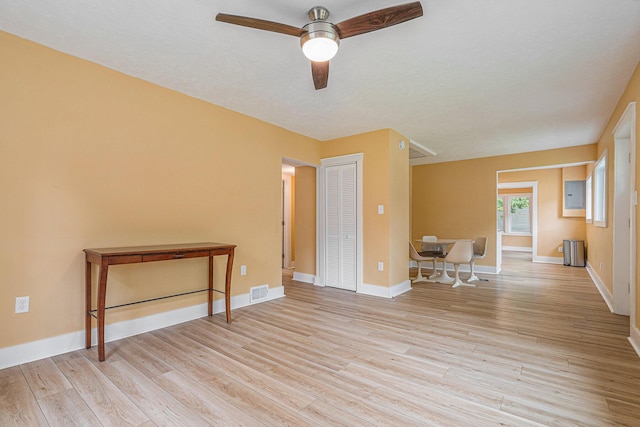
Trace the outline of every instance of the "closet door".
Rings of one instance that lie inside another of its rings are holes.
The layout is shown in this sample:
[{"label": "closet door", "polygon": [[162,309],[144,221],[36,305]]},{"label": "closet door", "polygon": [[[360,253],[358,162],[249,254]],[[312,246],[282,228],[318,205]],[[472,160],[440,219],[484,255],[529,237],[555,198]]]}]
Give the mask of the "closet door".
[{"label": "closet door", "polygon": [[326,219],[326,285],[356,291],[357,269],[357,173],[356,162],[332,166],[328,166],[325,171]]}]

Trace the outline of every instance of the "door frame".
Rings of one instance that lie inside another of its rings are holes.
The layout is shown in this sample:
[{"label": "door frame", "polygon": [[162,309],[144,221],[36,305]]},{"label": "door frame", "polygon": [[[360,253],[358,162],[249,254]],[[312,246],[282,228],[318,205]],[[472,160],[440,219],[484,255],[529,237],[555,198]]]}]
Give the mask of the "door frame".
[{"label": "door frame", "polygon": [[[538,216],[537,212],[538,200],[538,181],[524,181],[520,182],[511,182],[497,183],[496,194],[497,199],[498,189],[521,188],[532,188],[531,222],[532,248],[532,262],[543,262],[545,261],[538,258],[537,244],[538,238]],[[496,258],[501,263],[495,267],[497,267],[497,271],[501,271],[501,264],[502,254],[497,253]],[[497,230],[497,220],[496,222],[496,241],[502,238],[502,233]],[[496,251],[502,251],[502,245],[500,240],[500,243],[496,245]]]},{"label": "door frame", "polygon": [[292,228],[291,219],[291,210],[292,206],[291,201],[291,193],[292,175],[284,173],[282,175],[282,268],[292,268],[292,261],[291,246],[292,241],[291,232]]},{"label": "door frame", "polygon": [[[636,102],[630,102],[612,132],[614,139],[614,173],[613,248],[613,307],[616,314],[630,315],[630,326],[637,328],[636,321],[636,216],[637,194],[635,186],[636,120]],[[629,270],[624,273],[625,282],[628,274],[628,284],[624,283],[617,279],[616,269],[628,265]],[[618,192],[621,183],[626,191]],[[619,174],[620,168],[624,173]]]},{"label": "door frame", "polygon": [[363,153],[357,153],[355,154],[347,155],[329,158],[321,159],[321,165],[318,171],[317,188],[317,193],[318,197],[317,202],[317,249],[316,253],[317,259],[317,274],[314,284],[321,286],[326,286],[327,269],[326,253],[326,168],[332,166],[337,166],[356,163],[356,234],[356,292],[361,292],[363,285],[363,187],[362,183],[363,181]]}]

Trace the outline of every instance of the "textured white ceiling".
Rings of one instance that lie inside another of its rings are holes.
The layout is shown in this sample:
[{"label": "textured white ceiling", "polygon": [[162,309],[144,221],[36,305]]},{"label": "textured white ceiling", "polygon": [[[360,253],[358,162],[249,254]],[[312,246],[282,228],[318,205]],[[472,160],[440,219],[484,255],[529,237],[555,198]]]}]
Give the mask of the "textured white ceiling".
[{"label": "textured white ceiling", "polygon": [[313,86],[309,61],[301,54],[298,38],[214,21],[218,12],[254,17],[299,26],[307,23],[306,11],[319,3],[331,11],[330,21],[336,23],[367,12],[403,3],[409,0],[320,0],[139,0],[0,0],[0,29],[81,58],[321,140],[334,138],[390,127],[437,153],[428,163],[596,143],[640,58],[640,0],[422,0],[424,16],[409,22],[342,41],[338,55],[331,61],[328,88],[316,92]]}]

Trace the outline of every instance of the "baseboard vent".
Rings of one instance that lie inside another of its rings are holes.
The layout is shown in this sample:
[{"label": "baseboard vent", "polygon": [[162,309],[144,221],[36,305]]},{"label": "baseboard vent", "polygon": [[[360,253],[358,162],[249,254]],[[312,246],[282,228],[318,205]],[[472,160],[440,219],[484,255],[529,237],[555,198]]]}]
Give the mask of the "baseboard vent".
[{"label": "baseboard vent", "polygon": [[250,301],[251,303],[266,299],[268,295],[269,289],[268,285],[266,284],[264,285],[258,286],[250,288]]}]

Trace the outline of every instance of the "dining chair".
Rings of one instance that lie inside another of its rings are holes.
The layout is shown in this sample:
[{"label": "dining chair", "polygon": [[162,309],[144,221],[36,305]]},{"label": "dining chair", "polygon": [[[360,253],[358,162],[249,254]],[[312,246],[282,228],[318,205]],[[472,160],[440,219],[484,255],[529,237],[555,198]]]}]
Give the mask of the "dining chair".
[{"label": "dining chair", "polygon": [[460,240],[455,242],[450,252],[444,258],[445,266],[447,262],[454,265],[455,273],[455,278],[451,283],[453,288],[460,286],[468,286],[475,287],[475,285],[462,282],[459,276],[459,272],[460,264],[470,264],[473,257],[473,240]]},{"label": "dining chair", "polygon": [[424,261],[434,261],[435,264],[435,258],[428,256],[424,256],[419,253],[414,246],[413,243],[409,242],[409,254],[411,259],[417,262],[418,268],[418,273],[415,279],[411,279],[413,283],[418,282],[425,282],[430,280],[422,275],[422,267],[421,263]]},{"label": "dining chair", "polygon": [[434,280],[438,277],[437,266],[437,262],[438,258],[444,258],[444,253],[443,253],[441,245],[437,243],[437,236],[426,235],[422,237],[421,250],[419,253],[421,256],[432,257],[433,267],[432,274],[428,277],[430,280]]},{"label": "dining chair", "polygon": [[486,255],[488,242],[486,237],[478,237],[474,240],[473,247],[473,256],[470,262],[470,276],[467,281],[468,282],[477,281],[481,279],[475,275],[474,269],[475,261],[479,259],[483,259]]}]

